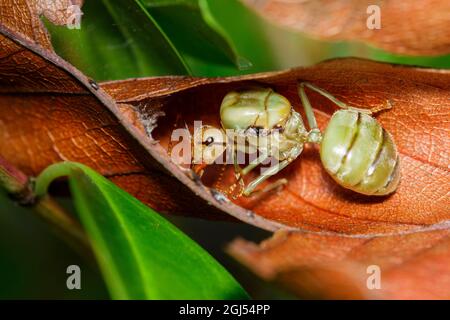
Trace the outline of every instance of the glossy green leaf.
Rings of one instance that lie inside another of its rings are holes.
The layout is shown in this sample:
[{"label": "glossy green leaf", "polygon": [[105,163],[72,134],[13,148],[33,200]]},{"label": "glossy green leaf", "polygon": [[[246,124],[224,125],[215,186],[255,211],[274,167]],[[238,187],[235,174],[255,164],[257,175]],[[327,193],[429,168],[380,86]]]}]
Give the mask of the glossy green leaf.
[{"label": "glossy green leaf", "polygon": [[80,29],[71,29],[55,26],[50,23],[45,24],[52,35],[52,42],[57,53],[88,75],[98,81],[158,75],[190,74],[189,68],[180,54],[164,33],[138,0],[98,0],[94,1],[85,1],[83,8],[83,15]]},{"label": "glossy green leaf", "polygon": [[209,12],[207,0],[125,0],[121,1],[103,0],[86,2],[83,8],[84,16],[79,30],[55,26],[50,23],[46,24],[52,36],[52,42],[57,53],[96,80],[108,80],[147,76],[177,74],[189,74],[199,76],[214,76],[240,73],[252,64],[238,54],[227,34]]},{"label": "glossy green leaf", "polygon": [[70,188],[81,221],[90,239],[96,256],[108,287],[113,298],[118,299],[243,299],[248,297],[246,293],[229,273],[203,249],[161,216],[109,181],[86,166],[69,161],[49,166],[37,179],[35,188],[38,195],[45,194],[49,184],[57,177],[68,176]]},{"label": "glossy green leaf", "polygon": [[[274,27],[258,16],[238,0],[205,0],[202,2],[207,3],[207,7],[209,14],[216,24],[220,25],[234,45],[241,56],[246,58],[253,65],[248,68],[246,73],[273,70],[277,68],[276,61],[276,54],[271,43],[270,33],[276,28]],[[283,36],[289,32],[283,32],[278,35]],[[287,50],[284,48],[278,48],[281,50]]]},{"label": "glossy green leaf", "polygon": [[222,28],[214,19],[209,11],[208,2],[203,0],[140,0],[147,9],[149,13],[158,23],[179,51],[190,67],[195,75],[202,76],[216,75],[220,68],[230,68],[236,72],[240,69],[247,69],[251,64],[244,58],[238,56],[235,49],[232,44],[227,35]]}]

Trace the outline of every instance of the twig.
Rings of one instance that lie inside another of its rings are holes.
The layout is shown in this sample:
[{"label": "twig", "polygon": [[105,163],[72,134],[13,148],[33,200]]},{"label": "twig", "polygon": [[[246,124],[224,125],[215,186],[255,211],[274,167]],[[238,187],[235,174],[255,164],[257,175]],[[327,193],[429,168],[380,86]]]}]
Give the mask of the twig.
[{"label": "twig", "polygon": [[4,189],[11,197],[21,205],[29,207],[42,218],[53,226],[56,232],[72,247],[84,255],[92,258],[92,251],[88,239],[81,227],[71,214],[62,207],[51,197],[47,195],[37,198],[33,190],[31,180],[21,171],[9,163],[0,156],[0,189]]}]

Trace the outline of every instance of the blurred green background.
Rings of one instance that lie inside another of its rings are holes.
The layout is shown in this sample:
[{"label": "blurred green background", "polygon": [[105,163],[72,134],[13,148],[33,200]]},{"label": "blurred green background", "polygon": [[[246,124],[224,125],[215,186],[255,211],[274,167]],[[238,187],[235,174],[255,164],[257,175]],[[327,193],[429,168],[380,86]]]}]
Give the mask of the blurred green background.
[{"label": "blurred green background", "polygon": [[[123,0],[119,1],[91,0],[84,3],[81,30],[71,30],[46,23],[52,35],[52,41],[58,54],[97,81],[172,74],[189,74],[197,76],[225,76],[276,70],[297,66],[308,66],[329,58],[353,56],[388,62],[440,68],[450,68],[450,56],[430,57],[410,57],[391,54],[361,43],[341,42],[326,42],[278,27],[265,21],[236,0]],[[35,216],[26,208],[19,207],[4,195],[0,193],[0,298],[79,298],[84,299],[109,298],[99,270],[87,262],[52,233],[49,226]],[[214,256],[237,278],[254,298],[289,298],[286,294],[259,280],[225,254],[222,248],[238,235],[256,242],[268,237],[269,233],[248,225],[223,222],[212,222],[182,217],[167,217]],[[80,265],[82,270],[82,290],[66,290],[66,267],[72,264]],[[66,198],[65,206],[72,207]]]},{"label": "blurred green background", "polygon": [[170,74],[189,74],[197,76],[227,76],[283,69],[291,67],[311,65],[327,59],[352,56],[388,62],[440,68],[450,68],[450,55],[431,57],[403,56],[392,54],[362,43],[346,42],[326,42],[271,24],[253,12],[238,0],[124,0],[118,1],[99,0],[87,1],[83,8],[84,13],[81,28],[70,30],[64,27],[47,24],[56,50],[60,55],[97,81]]}]

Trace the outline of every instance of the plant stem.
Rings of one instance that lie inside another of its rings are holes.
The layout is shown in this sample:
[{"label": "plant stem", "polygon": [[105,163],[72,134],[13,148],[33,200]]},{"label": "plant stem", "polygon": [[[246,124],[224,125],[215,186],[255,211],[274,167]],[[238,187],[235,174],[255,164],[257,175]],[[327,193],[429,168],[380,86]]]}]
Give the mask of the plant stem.
[{"label": "plant stem", "polygon": [[92,256],[90,244],[83,230],[76,220],[50,196],[46,195],[38,200],[32,209],[42,218],[51,224],[59,235],[72,247],[84,255]]},{"label": "plant stem", "polygon": [[31,192],[28,185],[28,177],[16,168],[14,167],[1,157],[0,158],[0,186],[4,188],[9,194],[20,194],[24,192]]},{"label": "plant stem", "polygon": [[0,156],[0,189],[4,189],[9,195],[21,205],[28,206],[43,219],[51,224],[60,236],[72,247],[79,252],[92,257],[92,253],[89,242],[83,230],[76,220],[62,207],[52,198],[48,195],[37,197],[31,186],[30,179],[21,171],[13,166]]}]

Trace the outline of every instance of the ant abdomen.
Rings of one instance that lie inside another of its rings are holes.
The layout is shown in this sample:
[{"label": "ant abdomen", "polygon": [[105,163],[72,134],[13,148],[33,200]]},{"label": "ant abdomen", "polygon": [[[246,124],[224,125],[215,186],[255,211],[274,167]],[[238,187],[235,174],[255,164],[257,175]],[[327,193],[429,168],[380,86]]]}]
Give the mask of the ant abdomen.
[{"label": "ant abdomen", "polygon": [[370,115],[352,110],[339,110],[333,114],[324,133],[321,144],[320,151],[321,160],[326,170],[333,178],[337,182],[344,187],[366,195],[385,195],[395,191],[400,180],[399,159],[398,152],[390,134],[380,126],[377,120]]}]

